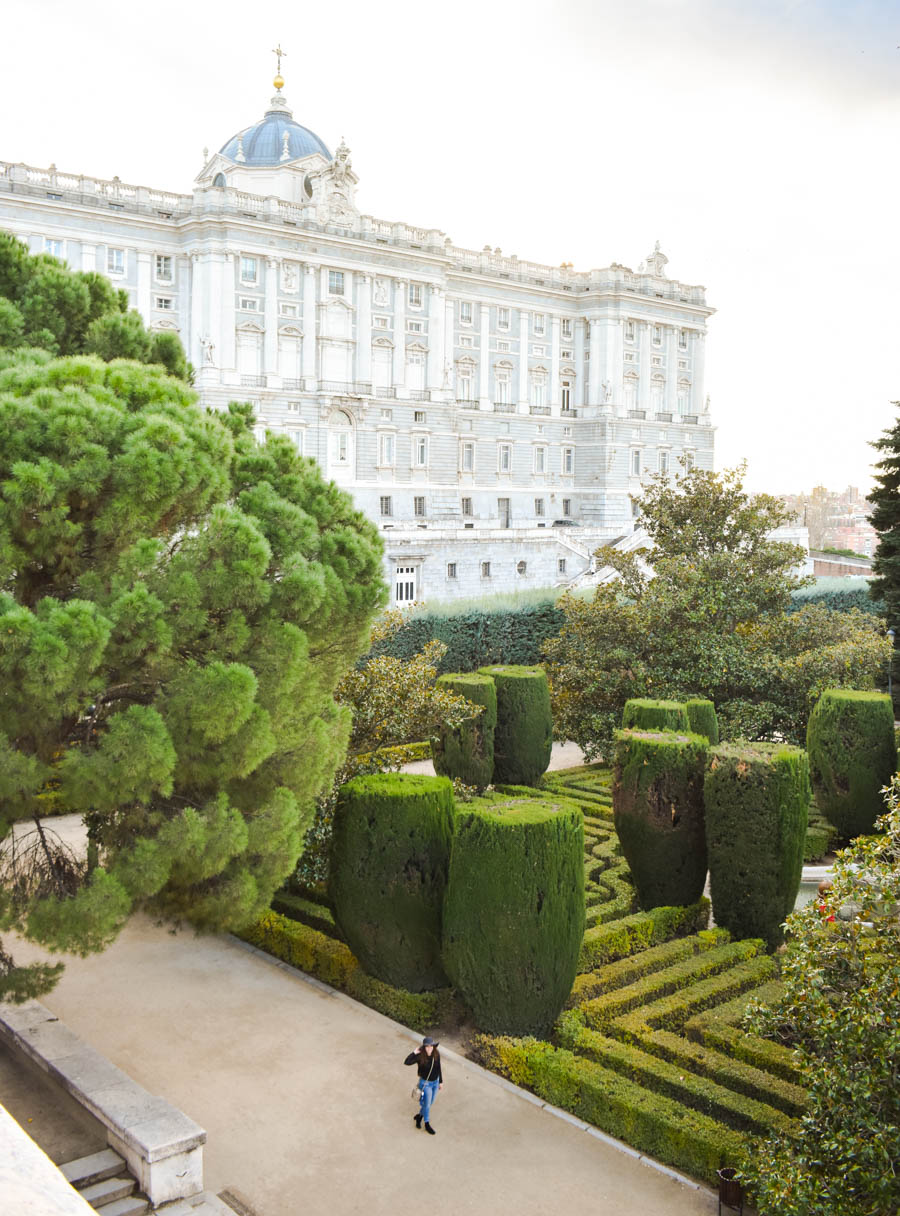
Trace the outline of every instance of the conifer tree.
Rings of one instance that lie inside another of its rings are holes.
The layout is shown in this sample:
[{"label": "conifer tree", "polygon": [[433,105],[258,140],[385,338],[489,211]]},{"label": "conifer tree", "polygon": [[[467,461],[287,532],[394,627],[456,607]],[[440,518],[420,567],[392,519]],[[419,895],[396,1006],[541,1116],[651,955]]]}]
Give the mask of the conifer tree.
[{"label": "conifer tree", "polygon": [[[875,487],[868,497],[875,508],[869,520],[880,536],[874,557],[873,568],[875,576],[870,585],[871,598],[885,603],[888,627],[900,628],[900,418],[871,445],[883,455],[876,463]],[[899,673],[895,660],[894,673],[895,681]]]}]

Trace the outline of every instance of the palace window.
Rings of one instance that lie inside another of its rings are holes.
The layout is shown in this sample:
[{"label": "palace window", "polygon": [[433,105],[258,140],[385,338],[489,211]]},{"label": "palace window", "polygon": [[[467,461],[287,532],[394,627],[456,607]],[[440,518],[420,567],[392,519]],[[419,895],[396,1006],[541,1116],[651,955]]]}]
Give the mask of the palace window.
[{"label": "palace window", "polygon": [[389,328],[389,320],[387,316],[383,315],[375,315],[373,318],[373,327],[376,328],[385,330]]},{"label": "palace window", "polygon": [[677,409],[679,414],[686,414],[690,412],[690,388],[686,385],[680,385],[678,389],[677,398]]},{"label": "palace window", "polygon": [[667,474],[669,470],[669,452],[666,450],[661,450],[658,454],[658,470],[660,474]]},{"label": "palace window", "polygon": [[279,309],[280,315],[284,317],[295,318],[297,317],[297,305],[290,303],[282,303]]},{"label": "palace window", "polygon": [[392,517],[392,496],[380,496],[380,513],[382,517]]},{"label": "palace window", "polygon": [[45,238],[43,244],[43,251],[51,256],[59,258],[63,258],[63,241],[50,238]]},{"label": "palace window", "polygon": [[481,578],[491,578],[491,565],[490,561],[481,561]]},{"label": "palace window", "polygon": [[121,248],[108,247],[107,252],[107,273],[112,274],[125,274],[125,250]]},{"label": "palace window", "polygon": [[574,352],[570,349],[562,349],[560,353],[560,357],[565,360],[571,360],[574,356]]},{"label": "palace window", "polygon": [[653,344],[658,346],[662,344],[662,327],[658,325],[654,325],[652,331],[652,340]]},{"label": "palace window", "polygon": [[423,305],[423,291],[422,284],[418,283],[410,283],[408,287],[408,302],[410,308],[421,309]]},{"label": "palace window", "polygon": [[380,410],[380,419],[383,421],[392,421],[392,409],[388,407],[382,407]]},{"label": "palace window", "polygon": [[415,496],[413,501],[414,507],[414,515],[417,517],[424,517],[426,514],[426,501],[424,496]]},{"label": "palace window", "polygon": [[414,423],[418,425],[424,425],[426,422],[426,412],[422,410],[414,410]]},{"label": "palace window", "polygon": [[332,442],[332,460],[337,465],[349,465],[349,432],[345,430],[340,430],[332,433],[330,437]]},{"label": "palace window", "polygon": [[570,318],[563,318],[561,322],[561,335],[563,338],[570,339],[572,335],[572,322]]},{"label": "palace window", "polygon": [[420,468],[426,467],[428,462],[428,441],[426,436],[418,436],[414,439],[413,448],[413,458],[414,466]]},{"label": "palace window", "polygon": [[473,325],[473,306],[471,302],[463,301],[459,307],[459,316],[460,324],[465,325]]},{"label": "palace window", "polygon": [[531,404],[535,406],[541,407],[545,405],[546,395],[546,375],[538,373],[532,376],[531,383]]},{"label": "palace window", "polygon": [[524,560],[519,560],[516,565],[516,571],[518,575],[525,575],[527,571],[527,562]]},{"label": "palace window", "polygon": [[680,349],[686,350],[688,345],[688,338],[687,331],[682,328],[679,332],[678,344]]},{"label": "palace window", "polygon": [[661,412],[664,407],[665,382],[655,376],[651,383],[651,409],[655,412]]},{"label": "palace window", "polygon": [[565,518],[571,517],[571,498],[563,498],[562,503],[562,513]]},{"label": "palace window", "polygon": [[566,410],[571,409],[571,399],[572,385],[570,380],[563,380],[561,383],[561,409]]},{"label": "palace window", "polygon": [[498,470],[502,473],[510,473],[512,465],[512,444],[507,442],[502,442],[498,444]]},{"label": "palace window", "polygon": [[345,276],[343,271],[333,270],[329,270],[328,275],[328,292],[330,295],[343,296],[345,293]]},{"label": "palace window", "polygon": [[258,312],[259,310],[259,300],[252,297],[240,297],[239,302],[239,309],[243,311]]},{"label": "palace window", "polygon": [[627,320],[625,323],[625,340],[631,342],[635,342],[635,324],[633,320]]},{"label": "palace window", "polygon": [[289,401],[287,404],[287,408],[288,412],[300,414],[302,411],[301,401]]},{"label": "palace window", "polygon": [[510,377],[510,373],[508,369],[499,369],[495,371],[495,402],[499,404],[509,404],[511,399],[510,394],[511,381]]},{"label": "palace window", "polygon": [[498,308],[497,325],[499,330],[510,330],[510,310],[507,306]]},{"label": "palace window", "polygon": [[545,314],[539,313],[535,313],[533,316],[533,323],[532,327],[534,335],[542,335],[545,333],[546,323],[546,319]]},{"label": "palace window", "polygon": [[171,256],[157,254],[155,257],[155,275],[157,280],[163,282],[170,282],[172,279],[172,266],[173,260]]},{"label": "palace window", "polygon": [[534,473],[542,475],[546,473],[547,465],[547,448],[544,446],[538,446],[534,448],[533,469]]},{"label": "palace window", "polygon": [[460,446],[460,468],[462,472],[473,472],[474,468],[475,446],[473,441],[465,441]]},{"label": "palace window", "polygon": [[534,498],[534,513],[536,517],[543,517],[545,514],[545,500],[542,498]]},{"label": "palace window", "polygon": [[457,375],[457,393],[458,399],[465,401],[469,401],[473,400],[473,383],[472,374],[470,369],[460,369]]},{"label": "palace window", "polygon": [[162,311],[171,311],[174,307],[174,299],[171,297],[163,296],[155,297],[155,309]]},{"label": "palace window", "polygon": [[387,433],[382,433],[379,437],[379,466],[390,467],[395,464],[395,435]]},{"label": "palace window", "polygon": [[566,558],[558,558],[557,565],[559,575],[560,574],[566,574]]},{"label": "palace window", "polygon": [[461,335],[459,339],[459,346],[465,348],[474,348],[474,338],[469,335]]},{"label": "palace window", "polygon": [[410,565],[406,566],[396,565],[394,572],[394,602],[398,604],[411,603],[415,601],[417,593],[417,585],[418,567]]},{"label": "palace window", "polygon": [[447,579],[457,579],[457,562],[447,562]]},{"label": "palace window", "polygon": [[695,468],[695,457],[693,452],[685,452],[683,457],[685,473],[689,473]]},{"label": "palace window", "polygon": [[473,501],[471,497],[463,497],[461,500],[461,511],[462,515],[471,517],[473,514]]},{"label": "palace window", "polygon": [[572,475],[574,472],[575,448],[567,446],[562,448],[562,473],[565,475]]},{"label": "palace window", "polygon": [[563,428],[563,437],[568,438],[572,436],[573,429],[571,425],[565,425]]},{"label": "palace window", "polygon": [[258,261],[256,257],[242,256],[240,260],[240,278],[243,283],[256,283],[258,279]]},{"label": "palace window", "polygon": [[641,470],[641,454],[640,450],[635,448],[631,450],[630,465],[630,474],[633,476],[640,476]]},{"label": "palace window", "polygon": [[287,430],[287,435],[295,447],[299,454],[303,455],[304,437],[303,429],[291,428]]},{"label": "palace window", "polygon": [[510,351],[510,343],[507,341],[497,341],[497,351],[500,353],[506,353]]},{"label": "palace window", "polygon": [[419,334],[423,332],[423,325],[422,321],[413,319],[408,319],[406,325],[406,331],[409,333]]},{"label": "palace window", "polygon": [[535,356],[540,357],[544,356],[546,352],[546,348],[542,345],[535,345],[532,349],[532,354]]}]

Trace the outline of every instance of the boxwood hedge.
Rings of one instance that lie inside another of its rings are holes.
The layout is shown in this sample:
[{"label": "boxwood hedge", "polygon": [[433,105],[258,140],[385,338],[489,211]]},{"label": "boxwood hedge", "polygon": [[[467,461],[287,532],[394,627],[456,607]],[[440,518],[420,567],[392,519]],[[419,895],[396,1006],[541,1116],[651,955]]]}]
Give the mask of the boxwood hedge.
[{"label": "boxwood hedge", "polygon": [[545,672],[540,667],[510,666],[491,666],[480,669],[480,673],[494,679],[497,696],[497,722],[494,739],[494,781],[509,784],[534,785],[548,768],[552,747],[552,717],[548,682]]},{"label": "boxwood hedge", "polygon": [[489,676],[478,673],[454,673],[440,676],[436,684],[451,692],[466,697],[470,702],[483,707],[482,713],[476,713],[456,728],[442,727],[437,736],[430,741],[436,773],[452,778],[456,778],[470,786],[483,788],[491,783],[494,769],[494,738],[497,721],[497,692],[494,680]]}]

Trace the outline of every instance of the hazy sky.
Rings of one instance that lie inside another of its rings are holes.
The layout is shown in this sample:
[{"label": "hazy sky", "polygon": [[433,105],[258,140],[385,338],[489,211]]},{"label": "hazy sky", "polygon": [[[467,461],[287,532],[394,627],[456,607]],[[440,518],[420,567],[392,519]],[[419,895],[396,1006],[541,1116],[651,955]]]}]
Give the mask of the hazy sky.
[{"label": "hazy sky", "polygon": [[261,116],[270,96],[277,40],[286,48],[284,90],[296,117],[333,147],[345,136],[361,181],[356,200],[371,215],[444,229],[458,245],[499,247],[520,257],[586,269],[620,261],[635,268],[660,239],[672,277],[704,285],[717,314],[711,319],[706,386],[712,397],[718,468],[747,457],[752,487],[774,491],[870,484],[871,440],[894,421],[900,390],[900,255],[896,236],[900,123],[900,5],[894,0],[556,0],[456,0],[455,4],[349,0],[328,4],[270,4],[258,11],[244,0],[157,0],[151,7],[101,0],[12,0],[5,13],[6,46],[0,84],[0,158],[188,192],[203,154]]}]

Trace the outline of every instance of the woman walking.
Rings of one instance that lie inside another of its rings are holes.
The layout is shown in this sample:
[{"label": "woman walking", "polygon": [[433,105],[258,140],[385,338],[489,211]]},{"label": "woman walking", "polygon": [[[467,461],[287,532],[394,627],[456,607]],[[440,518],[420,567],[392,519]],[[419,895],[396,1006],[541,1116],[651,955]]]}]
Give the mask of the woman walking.
[{"label": "woman walking", "polygon": [[420,1092],[419,1102],[420,1108],[419,1113],[414,1116],[414,1121],[417,1128],[421,1128],[423,1120],[427,1132],[432,1135],[436,1133],[430,1122],[430,1112],[438,1092],[442,1087],[441,1062],[437,1044],[430,1036],[424,1038],[421,1047],[412,1052],[404,1061],[405,1065],[418,1065],[418,1078],[417,1087]]}]

